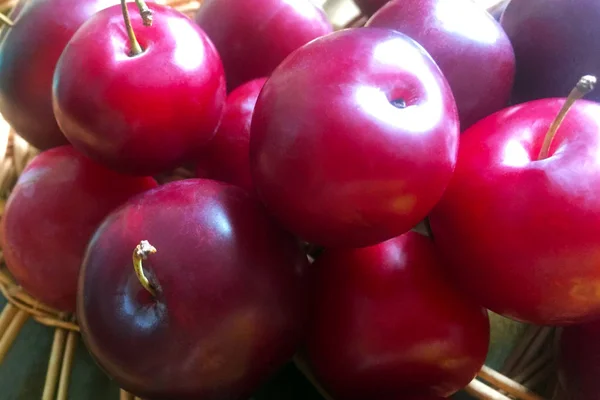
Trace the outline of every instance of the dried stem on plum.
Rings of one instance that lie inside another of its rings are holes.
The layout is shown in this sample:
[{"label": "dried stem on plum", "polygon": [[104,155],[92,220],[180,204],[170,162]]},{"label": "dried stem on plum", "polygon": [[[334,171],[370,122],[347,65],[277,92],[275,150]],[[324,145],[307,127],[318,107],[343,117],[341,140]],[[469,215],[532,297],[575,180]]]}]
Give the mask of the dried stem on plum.
[{"label": "dried stem on plum", "polygon": [[127,6],[127,0],[121,0],[121,5],[124,21],[129,39],[131,49],[129,55],[134,56],[141,54],[143,50],[142,49],[136,37],[132,26],[130,17]]},{"label": "dried stem on plum", "polygon": [[135,0],[141,16],[143,21],[144,26],[152,26],[153,20],[153,14],[151,10],[150,10],[144,0]]},{"label": "dried stem on plum", "polygon": [[596,77],[591,75],[587,75],[582,77],[567,98],[564,104],[546,134],[542,147],[538,156],[538,160],[546,159],[549,155],[549,150],[553,140],[559,128],[573,104],[580,99],[593,90],[596,83]]},{"label": "dried stem on plum", "polygon": [[143,269],[142,261],[147,259],[148,255],[156,253],[156,248],[151,245],[148,241],[142,240],[136,247],[133,252],[133,264],[136,275],[141,285],[150,293],[154,296],[156,295],[155,289],[146,276]]}]

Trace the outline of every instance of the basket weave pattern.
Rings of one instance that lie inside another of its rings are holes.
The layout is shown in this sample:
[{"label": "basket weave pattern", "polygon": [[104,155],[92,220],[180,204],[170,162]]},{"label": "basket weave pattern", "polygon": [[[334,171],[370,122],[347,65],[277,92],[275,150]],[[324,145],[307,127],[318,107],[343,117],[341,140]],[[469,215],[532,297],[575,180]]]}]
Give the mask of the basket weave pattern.
[{"label": "basket weave pattern", "polygon": [[[42,400],[67,400],[70,374],[79,333],[79,329],[72,315],[56,310],[38,301],[17,285],[6,268],[3,258],[0,252],[0,291],[9,302],[0,313],[0,366],[24,324],[31,318],[44,325],[54,328],[54,338],[50,355]],[[475,398],[490,400],[545,400],[527,388],[539,386],[545,382],[555,381],[551,347],[554,329],[531,326],[526,332],[507,359],[500,373],[484,365],[477,377],[464,389]],[[14,132],[5,120],[0,117],[0,217],[3,213],[6,200],[18,177],[28,163],[38,152]],[[190,16],[194,14],[200,6],[202,1],[176,0],[158,0],[157,3],[166,4]],[[318,383],[303,360],[298,358],[294,360],[298,367],[313,384],[326,400],[333,400]],[[162,183],[173,180],[191,177],[189,171],[181,169],[159,178]],[[351,27],[363,25],[366,19],[358,14],[341,24],[335,23],[338,27]],[[14,6],[16,0],[0,0],[0,12],[6,13]],[[504,0],[476,0],[491,9]],[[120,400],[136,400],[131,394],[121,391]],[[558,394],[553,397],[558,400]]]}]

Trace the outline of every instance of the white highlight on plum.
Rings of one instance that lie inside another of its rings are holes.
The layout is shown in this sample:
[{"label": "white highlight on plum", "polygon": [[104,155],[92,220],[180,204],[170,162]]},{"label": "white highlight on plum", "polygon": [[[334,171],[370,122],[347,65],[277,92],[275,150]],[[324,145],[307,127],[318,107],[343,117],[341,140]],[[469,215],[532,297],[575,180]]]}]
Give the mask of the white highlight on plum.
[{"label": "white highlight on plum", "polygon": [[315,15],[315,6],[310,1],[306,0],[284,0],[284,3],[295,10],[297,14],[301,15],[311,20]]},{"label": "white highlight on plum", "polygon": [[504,165],[515,167],[522,167],[528,165],[531,161],[530,155],[523,145],[520,140],[511,140],[504,146],[502,159]]},{"label": "white highlight on plum", "polygon": [[499,38],[498,30],[492,17],[483,19],[481,14],[486,12],[477,5],[467,0],[448,0],[438,2],[435,12],[438,19],[447,31],[456,33],[460,35],[478,42],[484,42],[490,44],[495,43]]},{"label": "white highlight on plum", "polygon": [[441,104],[441,99],[437,101],[431,99],[426,102],[404,108],[396,108],[388,99],[387,94],[377,87],[365,86],[358,86],[354,92],[355,100],[364,111],[383,123],[388,125],[392,125],[405,131],[411,131],[416,134],[429,131],[438,124],[442,115],[443,106]]},{"label": "white highlight on plum", "polygon": [[210,211],[213,222],[214,227],[222,236],[227,237],[231,237],[233,233],[233,230],[226,214],[224,210],[218,205],[212,206]]},{"label": "white highlight on plum", "polygon": [[[398,87],[419,84],[423,86],[416,91],[424,94],[415,102],[405,98],[408,107],[401,109],[391,104],[388,94],[378,87],[370,87],[365,85],[357,87],[354,94],[357,102],[369,114],[385,123],[400,127],[405,130],[412,128],[414,133],[428,132],[439,123],[445,110],[439,81],[433,74],[427,73],[433,62],[419,46],[402,34],[398,34],[398,37],[384,41],[376,46],[373,50],[373,60],[381,65],[379,69],[385,73],[388,65],[390,72],[403,70],[407,76],[415,76],[420,78],[420,83],[414,82],[397,82]],[[409,119],[411,124],[406,124]]]},{"label": "white highlight on plum", "polygon": [[[193,70],[198,68],[203,62],[205,58],[204,45],[200,37],[190,24],[189,21],[181,19],[175,19],[171,18],[167,20],[170,30],[178,40],[183,40],[187,42],[186,44],[180,43],[175,48],[173,56],[175,64],[185,70]],[[190,51],[190,49],[194,49],[194,51]]]}]

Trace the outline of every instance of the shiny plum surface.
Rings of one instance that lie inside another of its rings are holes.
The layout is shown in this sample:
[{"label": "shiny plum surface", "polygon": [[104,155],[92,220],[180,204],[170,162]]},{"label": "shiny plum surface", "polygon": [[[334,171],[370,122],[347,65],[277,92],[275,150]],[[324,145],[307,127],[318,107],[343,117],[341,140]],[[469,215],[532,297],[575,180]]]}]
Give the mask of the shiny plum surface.
[{"label": "shiny plum surface", "polygon": [[406,232],[423,219],[440,198],[451,177],[455,165],[459,134],[459,125],[456,107],[450,88],[438,67],[422,47],[408,37],[392,30],[379,28],[359,28],[339,31],[316,40],[296,51],[277,68],[263,87],[256,104],[251,126],[250,157],[252,176],[257,191],[269,209],[285,227],[307,241],[330,247],[347,246],[353,247],[374,244]]},{"label": "shiny plum surface", "polygon": [[135,177],[118,174],[92,161],[78,152],[71,146],[65,145],[40,153],[24,170],[10,196],[2,217],[1,233],[3,254],[8,268],[21,286],[34,297],[56,309],[74,312],[79,271],[88,242],[99,225],[107,215],[134,195],[156,187],[155,179],[148,177]]},{"label": "shiny plum surface", "polygon": [[113,6],[94,15],[77,32],[68,44],[57,65],[53,83],[54,108],[57,120],[67,139],[79,150],[90,157],[118,171],[136,174],[153,174],[174,168],[195,157],[197,151],[212,138],[221,117],[226,95],[223,67],[218,54],[208,38],[187,16],[169,7],[147,3],[153,14],[153,26],[144,26],[134,3],[129,3],[128,7],[134,30],[143,52],[135,56],[130,55],[131,49],[120,6]]},{"label": "shiny plum surface", "polygon": [[[126,390],[146,399],[246,399],[280,367],[291,358],[304,338],[309,308],[307,273],[308,261],[298,241],[275,224],[258,201],[240,187],[209,180],[193,179],[169,183],[135,198],[107,218],[90,243],[80,279],[78,303],[78,318],[85,342],[98,363]],[[153,295],[141,285],[132,265],[132,252],[141,240],[146,240],[158,250],[143,260],[143,269],[155,291]]]}]

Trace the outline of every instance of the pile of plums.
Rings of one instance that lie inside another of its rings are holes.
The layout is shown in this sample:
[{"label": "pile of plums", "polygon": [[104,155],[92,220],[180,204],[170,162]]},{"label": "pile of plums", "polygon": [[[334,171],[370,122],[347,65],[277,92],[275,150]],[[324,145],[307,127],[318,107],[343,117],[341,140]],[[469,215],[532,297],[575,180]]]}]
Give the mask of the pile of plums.
[{"label": "pile of plums", "polygon": [[[490,344],[487,308],[517,321],[546,325],[573,325],[565,331],[564,381],[588,399],[600,396],[593,383],[600,377],[581,335],[596,349],[600,305],[600,92],[591,92],[600,69],[600,2],[596,0],[511,0],[499,21],[472,0],[356,0],[369,19],[364,27],[333,30],[324,12],[307,0],[205,0],[193,19],[165,5],[137,0],[19,0],[0,36],[0,113],[23,138],[42,151],[23,171],[7,202],[0,233],[5,261],[16,281],[36,298],[61,311],[76,313],[85,343],[99,365],[124,389],[144,399],[244,400],[295,355],[307,361],[318,381],[337,400],[418,400],[447,398],[468,384],[483,365]],[[181,166],[195,171],[197,177],[158,184],[155,178]],[[430,229],[426,236],[413,228],[422,223]]]}]

